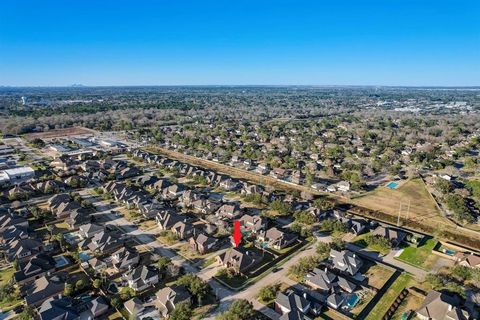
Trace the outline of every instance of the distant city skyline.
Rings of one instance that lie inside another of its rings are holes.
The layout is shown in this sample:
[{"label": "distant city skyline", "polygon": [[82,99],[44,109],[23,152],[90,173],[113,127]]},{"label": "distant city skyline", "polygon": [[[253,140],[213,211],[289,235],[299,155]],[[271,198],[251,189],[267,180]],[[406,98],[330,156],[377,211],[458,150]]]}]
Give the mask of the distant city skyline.
[{"label": "distant city skyline", "polygon": [[303,85],[324,86],[333,85],[414,86],[480,86],[480,3],[476,1],[402,1],[398,0],[336,1],[219,1],[96,1],[66,2],[54,0],[49,2],[33,1],[4,1],[0,3],[0,86],[69,86],[75,84],[91,86],[192,85]]}]

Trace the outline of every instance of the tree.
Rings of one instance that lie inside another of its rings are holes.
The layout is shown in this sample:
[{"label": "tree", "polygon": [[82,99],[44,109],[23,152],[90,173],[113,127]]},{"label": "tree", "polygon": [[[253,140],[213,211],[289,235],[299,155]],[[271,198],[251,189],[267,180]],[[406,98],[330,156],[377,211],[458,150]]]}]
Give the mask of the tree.
[{"label": "tree", "polygon": [[443,194],[447,194],[451,192],[453,190],[452,186],[450,182],[442,178],[436,178],[434,187]]},{"label": "tree", "polygon": [[167,268],[170,263],[171,265],[171,261],[168,257],[162,256],[161,256],[156,263],[156,267],[161,271],[165,271]]},{"label": "tree", "polygon": [[120,298],[124,301],[126,301],[134,297],[135,297],[136,293],[135,292],[132,288],[128,287],[123,287],[120,292]]},{"label": "tree", "polygon": [[469,223],[471,223],[475,220],[473,216],[470,212],[465,202],[465,199],[461,196],[457,194],[450,194],[446,197],[445,198],[445,202],[448,208],[453,211],[454,216],[457,220],[461,221],[465,221]]},{"label": "tree", "polygon": [[185,303],[179,303],[179,304],[175,306],[175,308],[171,314],[169,319],[172,320],[189,320],[192,318],[193,312],[190,306],[190,304],[183,302]]},{"label": "tree", "polygon": [[329,257],[331,249],[331,247],[329,243],[320,242],[316,248],[316,252],[318,255],[320,260],[324,260]]},{"label": "tree", "polygon": [[324,210],[330,210],[334,208],[334,204],[332,201],[328,200],[325,198],[319,198],[313,201],[313,206],[319,209]]},{"label": "tree", "polygon": [[259,300],[263,302],[264,303],[269,303],[275,299],[280,286],[279,284],[271,284],[273,285],[268,285],[261,288],[258,295]]},{"label": "tree", "polygon": [[217,320],[246,320],[255,319],[256,312],[253,307],[253,304],[246,300],[242,299],[236,300],[230,306],[229,310],[217,317]]},{"label": "tree", "polygon": [[93,284],[94,288],[98,289],[99,288],[101,287],[102,281],[99,279],[95,279],[94,281],[93,279]]},{"label": "tree", "polygon": [[270,208],[272,210],[277,211],[279,215],[284,216],[290,214],[292,209],[290,205],[280,200],[276,200],[272,202],[271,201]]},{"label": "tree", "polygon": [[111,299],[111,303],[113,307],[118,308],[122,305],[122,301],[119,296],[115,296]]},{"label": "tree", "polygon": [[59,244],[62,251],[63,253],[64,249],[64,246],[65,242],[64,235],[62,233],[58,233],[57,235],[56,233],[54,237],[55,239]]},{"label": "tree", "polygon": [[187,289],[193,296],[197,298],[198,303],[200,306],[202,301],[210,291],[210,286],[204,281],[197,276],[193,274],[187,274],[180,277],[177,281],[177,285],[184,285]]},{"label": "tree", "polygon": [[79,291],[85,288],[86,284],[85,280],[81,279],[79,279],[75,284],[75,290],[78,291]]},{"label": "tree", "polygon": [[33,309],[29,306],[25,306],[22,312],[18,315],[17,319],[22,320],[29,320],[34,319],[34,314]]},{"label": "tree", "polygon": [[71,284],[66,284],[64,290],[64,295],[67,296],[71,296],[74,290],[73,285]]},{"label": "tree", "polygon": [[43,140],[39,138],[36,138],[31,141],[31,145],[37,148],[41,148],[45,147],[45,142]]},{"label": "tree", "polygon": [[468,181],[465,185],[466,188],[471,192],[472,196],[477,198],[480,199],[480,181],[478,180],[470,180],[472,181]]},{"label": "tree", "polygon": [[307,273],[312,271],[320,262],[319,258],[315,256],[307,256],[309,257],[304,257],[299,260],[297,264],[293,265],[290,267],[288,272],[299,280],[303,279],[307,274]]},{"label": "tree", "polygon": [[316,217],[309,212],[307,211],[299,211],[294,214],[294,216],[295,222],[304,224],[309,225],[311,225],[315,223],[317,219],[316,218]]}]

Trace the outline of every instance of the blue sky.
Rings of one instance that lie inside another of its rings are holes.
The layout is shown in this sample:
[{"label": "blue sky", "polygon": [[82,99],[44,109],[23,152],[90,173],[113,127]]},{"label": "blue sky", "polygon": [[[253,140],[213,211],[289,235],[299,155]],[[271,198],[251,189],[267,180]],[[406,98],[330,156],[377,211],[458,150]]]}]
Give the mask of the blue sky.
[{"label": "blue sky", "polygon": [[444,0],[357,0],[305,1],[263,0],[184,1],[180,0],[156,1],[151,0],[43,1],[1,0],[0,5],[0,85],[70,85],[76,83],[87,85],[165,85],[252,84],[279,85],[283,84],[310,85],[438,85],[447,86],[480,85],[480,1]]}]

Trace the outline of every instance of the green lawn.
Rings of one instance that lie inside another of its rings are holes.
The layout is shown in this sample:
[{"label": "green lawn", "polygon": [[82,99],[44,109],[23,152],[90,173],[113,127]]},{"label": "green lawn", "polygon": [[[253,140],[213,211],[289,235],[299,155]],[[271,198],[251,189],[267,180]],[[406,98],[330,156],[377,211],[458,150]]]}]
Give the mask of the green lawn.
[{"label": "green lawn", "polygon": [[227,275],[215,275],[216,278],[222,281],[228,285],[233,288],[238,288],[245,284],[248,280],[248,277],[239,275],[225,276]]},{"label": "green lawn", "polygon": [[419,247],[409,247],[405,248],[401,255],[395,259],[397,259],[404,262],[418,267],[427,270],[431,268],[435,263],[438,259],[438,256],[432,253],[433,248],[437,245],[437,241],[434,239],[428,239],[426,243]]},{"label": "green lawn", "polygon": [[[5,312],[9,310],[22,303],[23,299],[20,298],[20,294],[19,293],[18,288],[14,288],[15,292],[10,295],[5,296],[2,301],[1,299],[0,302],[0,310],[3,310]],[[15,271],[13,267],[8,268],[0,271],[0,288],[2,288],[8,284],[11,280]]]},{"label": "green lawn", "polygon": [[13,277],[13,275],[15,271],[13,267],[10,267],[1,271],[0,272],[0,287],[2,287],[9,283],[9,282]]},{"label": "green lawn", "polygon": [[368,320],[376,320],[381,319],[388,310],[397,297],[402,291],[404,289],[410,285],[412,281],[412,277],[405,273],[404,273],[399,276],[382,297],[377,303],[365,319]]}]

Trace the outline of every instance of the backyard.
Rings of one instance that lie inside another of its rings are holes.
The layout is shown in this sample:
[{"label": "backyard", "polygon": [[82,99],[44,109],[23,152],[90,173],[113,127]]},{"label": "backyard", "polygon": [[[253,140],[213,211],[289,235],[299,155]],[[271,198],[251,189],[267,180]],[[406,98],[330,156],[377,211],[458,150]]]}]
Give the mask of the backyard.
[{"label": "backyard", "polygon": [[423,299],[418,296],[411,293],[409,293],[405,299],[402,302],[392,317],[392,320],[399,320],[403,319],[403,315],[411,310],[417,310],[421,305],[423,301]]},{"label": "backyard", "polygon": [[433,238],[426,241],[426,243],[418,247],[409,247],[405,248],[401,254],[396,259],[409,264],[423,269],[428,270],[435,264],[439,257],[432,253],[433,248],[437,245],[437,241]]},{"label": "backyard", "polygon": [[405,273],[402,273],[384,294],[367,316],[365,319],[368,320],[376,320],[381,319],[388,310],[397,297],[402,291],[404,289],[412,284],[413,280],[411,276]]},{"label": "backyard", "polygon": [[368,285],[372,287],[377,289],[381,289],[391,276],[393,275],[394,271],[386,267],[370,261],[368,260],[364,260],[366,261],[359,272],[363,273],[367,277]]}]

